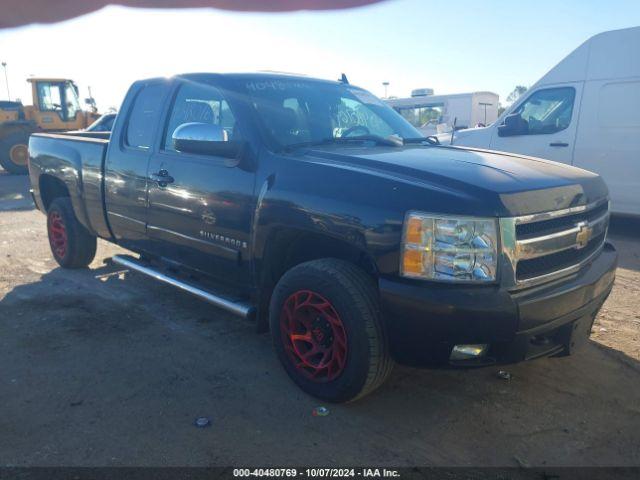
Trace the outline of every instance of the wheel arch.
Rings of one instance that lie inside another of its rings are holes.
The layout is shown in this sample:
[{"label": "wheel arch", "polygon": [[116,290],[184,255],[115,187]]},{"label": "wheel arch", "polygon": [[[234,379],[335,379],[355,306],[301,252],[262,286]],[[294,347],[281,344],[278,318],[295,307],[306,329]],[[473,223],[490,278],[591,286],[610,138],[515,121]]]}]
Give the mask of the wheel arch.
[{"label": "wheel arch", "polygon": [[42,174],[39,179],[39,191],[45,213],[49,208],[54,199],[62,197],[70,197],[69,189],[65,182],[59,178],[48,174]]},{"label": "wheel arch", "polygon": [[69,198],[71,202],[74,213],[81,225],[92,235],[97,235],[89,222],[85,212],[84,199],[76,192],[72,191],[68,184],[60,178],[49,174],[40,174],[38,181],[38,194],[35,198],[39,197],[43,208],[43,212],[47,212],[52,202],[57,198]]},{"label": "wheel arch", "polygon": [[323,258],[334,258],[346,261],[359,267],[377,282],[378,272],[376,263],[372,256],[365,250],[364,246],[321,232],[288,228],[273,228],[267,236],[261,250],[261,258],[256,260],[256,277],[258,289],[258,301],[257,318],[259,331],[264,331],[268,326],[268,315],[269,303],[275,286],[282,276],[290,269],[302,263]]}]

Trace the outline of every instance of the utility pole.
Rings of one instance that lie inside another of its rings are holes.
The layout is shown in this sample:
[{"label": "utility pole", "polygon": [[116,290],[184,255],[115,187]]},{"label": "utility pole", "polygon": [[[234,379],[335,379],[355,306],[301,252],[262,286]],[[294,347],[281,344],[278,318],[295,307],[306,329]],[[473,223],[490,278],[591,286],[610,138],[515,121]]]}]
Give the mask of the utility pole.
[{"label": "utility pole", "polygon": [[7,93],[7,98],[9,101],[11,100],[10,95],[8,79],[7,70],[7,64],[6,62],[2,62],[1,64],[4,69],[5,78]]},{"label": "utility pole", "polygon": [[388,98],[388,86],[391,84],[387,81],[382,82],[382,84],[384,86],[384,90],[385,94],[384,97],[387,98]]}]

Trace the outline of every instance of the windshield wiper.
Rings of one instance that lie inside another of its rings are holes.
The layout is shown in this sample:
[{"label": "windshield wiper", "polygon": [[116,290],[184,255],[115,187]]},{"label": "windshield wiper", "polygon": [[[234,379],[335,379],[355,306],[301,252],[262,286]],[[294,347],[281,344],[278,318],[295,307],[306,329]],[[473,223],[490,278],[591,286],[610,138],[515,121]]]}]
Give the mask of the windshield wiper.
[{"label": "windshield wiper", "polygon": [[440,145],[439,139],[435,136],[431,135],[426,137],[404,138],[403,141],[404,144],[421,144]]},{"label": "windshield wiper", "polygon": [[339,137],[332,139],[336,143],[347,143],[356,141],[363,142],[368,141],[383,146],[391,146],[398,147],[403,146],[403,139],[400,137],[395,135],[391,135],[387,137],[383,137],[378,135],[367,134],[367,135],[352,136],[344,137]]},{"label": "windshield wiper", "polygon": [[343,144],[355,142],[372,142],[377,145],[398,147],[403,145],[401,138],[392,136],[388,137],[384,137],[376,135],[362,135],[360,136],[340,137],[320,139],[320,140],[296,143],[285,146],[282,150],[290,151],[298,148],[336,144]]}]

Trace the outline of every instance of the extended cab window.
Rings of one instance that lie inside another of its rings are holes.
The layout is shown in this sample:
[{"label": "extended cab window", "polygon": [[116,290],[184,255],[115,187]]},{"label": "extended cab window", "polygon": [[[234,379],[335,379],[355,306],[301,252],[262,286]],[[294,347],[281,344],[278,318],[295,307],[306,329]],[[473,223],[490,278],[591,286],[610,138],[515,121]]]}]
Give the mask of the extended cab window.
[{"label": "extended cab window", "polygon": [[218,89],[210,85],[191,83],[185,83],[180,88],[175,99],[171,113],[168,120],[163,141],[163,149],[170,151],[176,151],[173,144],[173,133],[182,124],[195,122],[221,126],[226,131],[228,140],[239,140],[239,132],[236,126],[236,122],[227,102]]},{"label": "extended cab window", "polygon": [[149,149],[152,145],[154,129],[157,121],[158,111],[161,106],[161,100],[164,89],[164,85],[148,85],[141,90],[137,95],[134,101],[128,121],[126,135],[126,143],[128,146],[145,149]]},{"label": "extended cab window", "polygon": [[565,129],[570,125],[575,97],[575,90],[571,87],[563,87],[540,90],[532,94],[514,113],[519,114],[523,122],[523,135],[551,134]]}]

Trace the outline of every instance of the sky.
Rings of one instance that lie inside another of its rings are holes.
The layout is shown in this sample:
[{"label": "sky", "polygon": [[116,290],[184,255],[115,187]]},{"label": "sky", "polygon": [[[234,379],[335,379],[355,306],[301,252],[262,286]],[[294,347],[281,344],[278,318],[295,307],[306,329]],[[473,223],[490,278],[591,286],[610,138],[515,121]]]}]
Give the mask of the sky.
[{"label": "sky", "polygon": [[[119,106],[130,84],[136,79],[190,72],[238,72],[268,70],[292,72],[336,80],[344,71],[352,83],[384,96],[383,82],[389,82],[388,95],[407,97],[413,88],[430,87],[438,94],[486,91],[499,93],[502,104],[516,85],[531,85],[565,56],[591,36],[604,31],[640,25],[640,0],[597,0],[475,1],[389,0],[376,5],[342,11],[256,14],[227,12],[210,9],[180,10],[157,10],[110,7],[82,17],[53,25],[36,25],[0,31],[0,61],[6,62],[11,98],[19,97],[28,105],[31,95],[25,79],[31,75],[73,78],[84,98],[89,85],[100,109]],[[0,74],[0,100],[7,97],[4,76]]]}]

